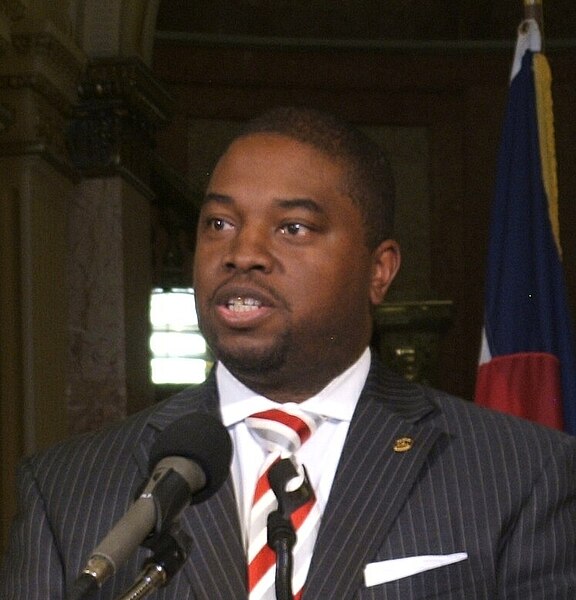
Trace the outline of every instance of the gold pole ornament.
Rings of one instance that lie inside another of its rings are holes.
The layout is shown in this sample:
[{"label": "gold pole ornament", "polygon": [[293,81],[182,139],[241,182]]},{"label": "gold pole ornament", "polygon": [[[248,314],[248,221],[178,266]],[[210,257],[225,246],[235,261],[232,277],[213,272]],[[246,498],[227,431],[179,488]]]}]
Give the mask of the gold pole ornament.
[{"label": "gold pole ornament", "polygon": [[524,19],[534,19],[537,23],[542,34],[543,28],[543,11],[542,0],[523,0],[524,8]]}]

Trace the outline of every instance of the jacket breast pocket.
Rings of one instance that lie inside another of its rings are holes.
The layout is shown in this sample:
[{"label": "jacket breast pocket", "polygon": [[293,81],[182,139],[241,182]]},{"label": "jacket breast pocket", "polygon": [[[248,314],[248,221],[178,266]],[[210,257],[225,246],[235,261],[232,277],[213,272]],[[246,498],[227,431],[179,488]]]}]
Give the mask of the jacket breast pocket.
[{"label": "jacket breast pocket", "polygon": [[451,564],[385,583],[363,588],[357,596],[357,600],[492,600],[495,594],[488,586],[488,581],[475,581],[468,560],[461,563]]}]

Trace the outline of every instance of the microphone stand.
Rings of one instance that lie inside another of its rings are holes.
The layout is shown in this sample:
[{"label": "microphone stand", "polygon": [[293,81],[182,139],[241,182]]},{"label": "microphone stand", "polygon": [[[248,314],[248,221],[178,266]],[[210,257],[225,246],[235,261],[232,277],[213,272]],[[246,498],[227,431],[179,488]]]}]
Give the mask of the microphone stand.
[{"label": "microphone stand", "polygon": [[133,585],[116,600],[139,600],[157,589],[166,585],[181,567],[187,558],[192,544],[192,538],[174,523],[168,530],[153,538],[150,543],[145,542],[141,545],[149,547],[155,554],[145,562],[142,571]]},{"label": "microphone stand", "polygon": [[299,508],[315,496],[304,467],[304,478],[302,483],[295,491],[288,491],[287,487],[290,481],[300,476],[291,459],[281,459],[270,468],[268,476],[270,485],[277,499],[278,509],[268,514],[267,527],[267,543],[276,553],[276,572],[275,587],[277,600],[293,600],[292,585],[293,559],[292,550],[296,542],[296,534],[290,516]]}]

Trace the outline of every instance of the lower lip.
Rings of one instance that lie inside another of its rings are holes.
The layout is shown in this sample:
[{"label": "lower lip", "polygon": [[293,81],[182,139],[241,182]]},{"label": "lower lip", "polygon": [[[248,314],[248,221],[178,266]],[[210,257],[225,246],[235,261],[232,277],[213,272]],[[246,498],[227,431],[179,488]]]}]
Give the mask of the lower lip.
[{"label": "lower lip", "polygon": [[224,323],[233,327],[253,325],[271,314],[272,310],[271,307],[260,307],[253,310],[235,311],[230,309],[226,306],[218,306],[217,309],[218,314]]}]

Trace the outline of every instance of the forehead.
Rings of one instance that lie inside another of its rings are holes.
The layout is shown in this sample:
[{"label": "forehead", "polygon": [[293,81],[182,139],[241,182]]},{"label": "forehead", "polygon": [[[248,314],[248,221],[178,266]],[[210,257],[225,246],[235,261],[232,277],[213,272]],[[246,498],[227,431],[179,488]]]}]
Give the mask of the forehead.
[{"label": "forehead", "polygon": [[221,157],[214,170],[209,185],[218,182],[239,180],[245,182],[249,179],[254,180],[275,180],[278,184],[289,183],[328,185],[342,189],[345,170],[341,162],[308,144],[283,135],[271,133],[255,133],[236,139]]}]

